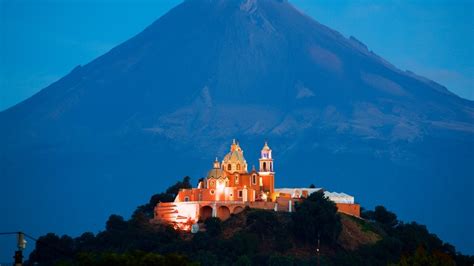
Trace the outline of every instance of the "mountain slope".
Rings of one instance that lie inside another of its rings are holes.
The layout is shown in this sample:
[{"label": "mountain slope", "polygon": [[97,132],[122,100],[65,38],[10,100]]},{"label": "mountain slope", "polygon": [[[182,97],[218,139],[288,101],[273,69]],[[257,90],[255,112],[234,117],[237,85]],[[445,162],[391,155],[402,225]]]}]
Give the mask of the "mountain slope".
[{"label": "mountain slope", "polygon": [[0,227],[11,228],[18,226],[42,233],[49,231],[73,233],[96,227],[111,212],[126,214],[147,196],[159,190],[171,180],[190,175],[196,180],[207,171],[216,155],[223,156],[232,138],[238,138],[246,152],[248,163],[256,163],[263,139],[268,139],[276,156],[277,186],[304,186],[312,183],[334,190],[353,194],[365,207],[377,202],[388,206],[407,220],[416,220],[427,224],[432,230],[464,251],[474,253],[474,241],[465,237],[474,222],[474,214],[465,211],[474,209],[473,183],[474,139],[474,103],[456,96],[437,83],[396,68],[373,53],[354,37],[347,38],[304,15],[284,0],[188,0],[173,9],[139,34],[86,65],[76,67],[72,72],[24,102],[0,113],[2,160],[0,169],[5,185],[0,187],[0,202],[12,202],[0,210],[5,216],[14,218],[0,222]]}]

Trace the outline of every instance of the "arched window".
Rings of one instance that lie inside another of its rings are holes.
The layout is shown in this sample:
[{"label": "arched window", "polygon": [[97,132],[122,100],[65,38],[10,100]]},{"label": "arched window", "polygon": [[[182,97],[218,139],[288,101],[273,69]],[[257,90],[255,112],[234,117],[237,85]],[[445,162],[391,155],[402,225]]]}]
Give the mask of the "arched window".
[{"label": "arched window", "polygon": [[239,176],[237,175],[235,175],[235,182],[233,183],[238,184],[239,182]]},{"label": "arched window", "polygon": [[232,167],[231,168],[231,164],[228,164],[228,171],[231,171]]},{"label": "arched window", "polygon": [[237,170],[240,170],[240,164],[237,164]]},{"label": "arched window", "polygon": [[252,178],[252,184],[254,184],[255,186],[256,182],[256,175],[253,175]]},{"label": "arched window", "polygon": [[263,162],[263,171],[266,171],[266,162]]}]

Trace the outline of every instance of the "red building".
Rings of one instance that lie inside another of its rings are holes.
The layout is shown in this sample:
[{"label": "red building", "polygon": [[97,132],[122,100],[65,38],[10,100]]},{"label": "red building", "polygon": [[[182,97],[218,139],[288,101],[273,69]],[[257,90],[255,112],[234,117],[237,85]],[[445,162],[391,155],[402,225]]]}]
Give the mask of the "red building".
[{"label": "red building", "polygon": [[[165,203],[159,203],[155,208],[155,221],[175,224],[175,228],[187,229],[199,220],[204,220],[211,216],[218,217],[223,220],[227,219],[231,213],[237,213],[241,211],[247,206],[253,208],[270,209],[276,211],[293,211],[295,201],[299,201],[310,194],[323,189],[313,188],[295,188],[275,189],[275,181],[274,162],[272,156],[272,151],[266,142],[261,151],[258,172],[254,167],[248,172],[248,165],[244,157],[244,153],[239,144],[234,140],[230,147],[230,151],[220,163],[216,158],[213,164],[213,168],[208,172],[206,177],[199,183],[197,188],[187,189],[181,189],[173,202]],[[356,216],[360,216],[360,206],[355,204],[352,196],[342,193],[333,193],[325,191],[325,195],[336,203],[339,211]]]}]

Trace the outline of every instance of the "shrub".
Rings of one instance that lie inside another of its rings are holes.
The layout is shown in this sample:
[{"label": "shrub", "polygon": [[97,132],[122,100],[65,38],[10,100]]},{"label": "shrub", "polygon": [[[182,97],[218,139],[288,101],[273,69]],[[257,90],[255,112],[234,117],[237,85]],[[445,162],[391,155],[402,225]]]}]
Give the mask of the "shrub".
[{"label": "shrub", "polygon": [[340,218],[337,212],[337,208],[334,202],[330,201],[327,197],[324,196],[323,192],[317,192],[312,194],[301,203],[295,206],[296,211],[292,215],[294,232],[298,238],[310,243],[316,243],[319,236],[322,242],[323,241],[330,243],[335,243],[342,229]]}]

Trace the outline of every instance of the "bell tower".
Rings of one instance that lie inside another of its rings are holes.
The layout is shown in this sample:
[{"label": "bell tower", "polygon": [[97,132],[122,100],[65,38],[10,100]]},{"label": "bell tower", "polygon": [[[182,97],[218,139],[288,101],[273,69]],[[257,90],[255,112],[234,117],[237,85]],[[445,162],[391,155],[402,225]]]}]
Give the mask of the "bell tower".
[{"label": "bell tower", "polygon": [[259,173],[258,171],[259,179],[260,190],[265,194],[264,197],[273,197],[274,189],[274,168],[272,155],[272,151],[268,145],[266,141],[261,151],[261,157],[259,160]]},{"label": "bell tower", "polygon": [[265,141],[264,147],[262,148],[261,153],[261,157],[259,160],[259,173],[260,175],[264,175],[273,174],[274,172],[273,166],[272,151],[268,145],[269,144]]}]

